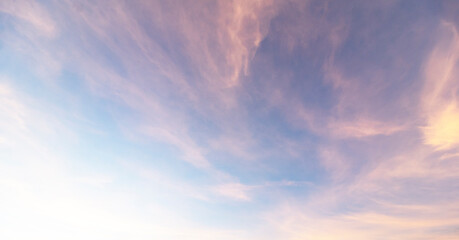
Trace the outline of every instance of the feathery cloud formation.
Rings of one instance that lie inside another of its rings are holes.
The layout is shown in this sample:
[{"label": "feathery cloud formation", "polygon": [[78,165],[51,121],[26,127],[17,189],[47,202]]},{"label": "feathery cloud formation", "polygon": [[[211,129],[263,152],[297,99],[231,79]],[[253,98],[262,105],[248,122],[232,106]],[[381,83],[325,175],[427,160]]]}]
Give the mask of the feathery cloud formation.
[{"label": "feathery cloud formation", "polygon": [[455,1],[350,1],[345,3],[329,1],[160,1],[60,1],[9,0],[0,2],[0,217],[0,239],[61,239],[102,239],[118,237],[144,239],[453,239],[459,235],[459,151],[459,20],[454,13],[459,6]]}]

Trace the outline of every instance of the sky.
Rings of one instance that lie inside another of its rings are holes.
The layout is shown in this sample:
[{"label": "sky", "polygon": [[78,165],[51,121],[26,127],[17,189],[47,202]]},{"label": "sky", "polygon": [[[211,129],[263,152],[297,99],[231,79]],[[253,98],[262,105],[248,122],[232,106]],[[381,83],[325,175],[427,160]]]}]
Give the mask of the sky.
[{"label": "sky", "polygon": [[318,1],[314,0],[123,0],[0,0],[0,240],[44,239],[93,240],[117,239],[216,240],[322,240],[459,239],[459,13],[459,0]]}]

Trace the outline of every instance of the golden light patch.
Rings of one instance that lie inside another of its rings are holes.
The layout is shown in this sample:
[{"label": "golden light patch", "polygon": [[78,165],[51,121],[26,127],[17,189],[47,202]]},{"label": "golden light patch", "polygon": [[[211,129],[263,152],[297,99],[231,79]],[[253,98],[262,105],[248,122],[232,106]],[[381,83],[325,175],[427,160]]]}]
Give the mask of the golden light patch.
[{"label": "golden light patch", "polygon": [[449,104],[446,108],[433,117],[429,119],[428,126],[424,129],[425,143],[436,147],[437,150],[445,150],[453,147],[459,144],[459,109],[454,101],[453,103]]}]

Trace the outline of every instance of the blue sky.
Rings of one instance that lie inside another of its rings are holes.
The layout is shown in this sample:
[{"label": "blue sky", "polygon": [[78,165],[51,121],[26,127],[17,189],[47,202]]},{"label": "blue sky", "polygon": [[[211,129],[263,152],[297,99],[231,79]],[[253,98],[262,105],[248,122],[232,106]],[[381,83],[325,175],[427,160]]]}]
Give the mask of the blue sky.
[{"label": "blue sky", "polygon": [[5,0],[0,2],[0,239],[337,239],[456,239],[459,235],[459,18],[457,1],[278,1],[270,0],[238,1],[101,1]]}]

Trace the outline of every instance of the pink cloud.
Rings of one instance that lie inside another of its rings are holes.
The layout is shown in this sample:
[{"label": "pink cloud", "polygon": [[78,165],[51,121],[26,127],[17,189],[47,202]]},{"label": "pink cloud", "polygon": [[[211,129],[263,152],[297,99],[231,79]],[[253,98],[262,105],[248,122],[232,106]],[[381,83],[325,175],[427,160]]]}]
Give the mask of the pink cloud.
[{"label": "pink cloud", "polygon": [[453,148],[459,145],[459,100],[457,92],[459,89],[459,84],[457,80],[459,76],[459,38],[457,30],[453,24],[445,22],[440,25],[440,30],[438,31],[439,39],[435,47],[426,62],[424,70],[425,72],[425,89],[422,95],[422,108],[423,114],[426,119],[426,125],[420,129],[424,132],[425,143],[434,147],[438,150],[445,150]]}]

